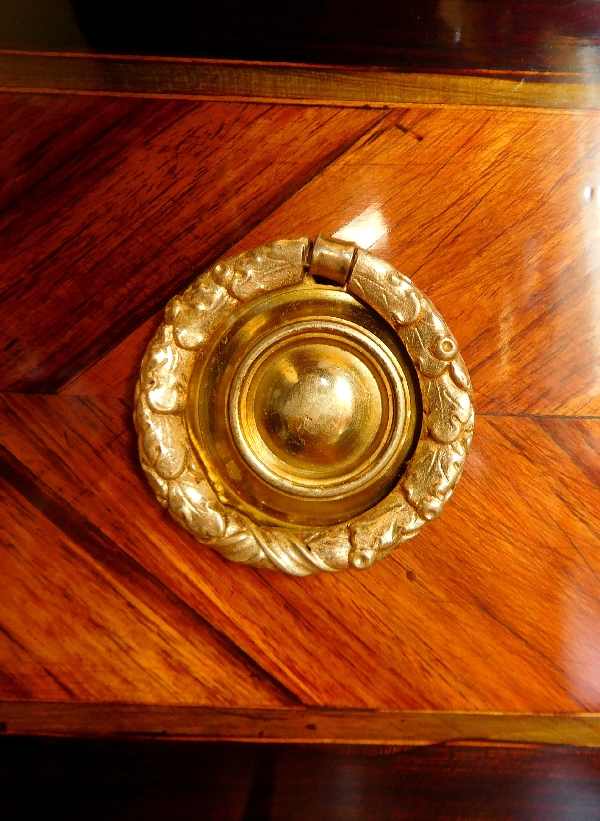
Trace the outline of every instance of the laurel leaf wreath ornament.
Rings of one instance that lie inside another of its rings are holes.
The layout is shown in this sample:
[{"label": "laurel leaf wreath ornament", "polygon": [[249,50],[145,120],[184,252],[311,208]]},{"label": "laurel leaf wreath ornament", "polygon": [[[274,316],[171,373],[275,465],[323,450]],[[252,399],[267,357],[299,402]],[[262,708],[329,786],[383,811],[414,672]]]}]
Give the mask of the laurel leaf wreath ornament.
[{"label": "laurel leaf wreath ornament", "polygon": [[141,464],[155,495],[175,520],[202,543],[233,561],[304,577],[317,572],[367,568],[419,532],[427,522],[440,514],[460,478],[472,439],[474,419],[471,383],[456,341],[429,299],[391,265],[359,249],[347,289],[386,320],[401,340],[417,372],[423,407],[422,429],[412,457],[392,491],[375,506],[343,524],[311,528],[259,525],[243,512],[224,502],[211,482],[209,472],[194,449],[186,421],[185,410],[191,374],[198,360],[205,356],[209,341],[236,307],[270,291],[302,283],[305,276],[308,239],[279,240],[221,262],[199,275],[183,293],[168,302],[164,319],[144,355],[135,398],[135,418]]}]

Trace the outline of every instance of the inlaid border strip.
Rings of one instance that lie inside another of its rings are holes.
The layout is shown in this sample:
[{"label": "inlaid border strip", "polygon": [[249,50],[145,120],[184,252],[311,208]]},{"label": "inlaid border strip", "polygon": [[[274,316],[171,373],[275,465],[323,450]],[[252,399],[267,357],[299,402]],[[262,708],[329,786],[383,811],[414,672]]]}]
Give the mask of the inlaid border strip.
[{"label": "inlaid border strip", "polygon": [[101,94],[206,100],[241,101],[354,107],[367,106],[382,108],[410,105],[455,106],[480,106],[555,109],[600,109],[600,84],[581,74],[501,73],[456,74],[444,73],[406,73],[383,68],[330,67],[299,64],[267,63],[196,59],[141,57],[0,50],[0,91]]},{"label": "inlaid border strip", "polygon": [[272,710],[150,705],[0,702],[0,731],[7,734],[28,735],[116,737],[133,736],[262,742],[415,745],[438,743],[537,743],[600,747],[600,714],[517,714],[429,712],[308,708],[296,708]]}]

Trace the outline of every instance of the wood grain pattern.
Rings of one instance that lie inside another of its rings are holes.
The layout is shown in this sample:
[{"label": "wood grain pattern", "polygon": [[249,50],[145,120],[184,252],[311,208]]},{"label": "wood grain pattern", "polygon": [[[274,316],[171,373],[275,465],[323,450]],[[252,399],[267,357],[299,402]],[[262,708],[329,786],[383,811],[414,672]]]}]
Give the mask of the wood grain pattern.
[{"label": "wood grain pattern", "polygon": [[0,115],[3,125],[0,135],[0,208],[4,208],[15,198],[69,161],[73,154],[84,150],[141,105],[138,99],[114,99],[99,107],[93,97],[82,100],[66,96],[56,99],[41,95],[5,95],[0,95]]},{"label": "wood grain pattern", "polygon": [[6,673],[17,680],[18,688],[6,696],[21,700],[86,701],[155,701],[166,703],[219,702],[234,704],[249,696],[268,706],[281,702],[291,704],[295,699],[285,697],[281,688],[257,678],[254,667],[239,652],[145,571],[115,555],[109,541],[84,532],[85,524],[74,532],[79,543],[85,538],[85,553],[68,533],[69,527],[61,521],[59,512],[48,513],[53,499],[38,495],[34,505],[27,497],[33,495],[31,479],[16,476],[14,466],[4,461],[2,473],[12,484],[1,483],[0,497],[4,514],[2,525],[2,571],[3,575],[2,634],[10,643],[10,652],[27,650],[26,664],[15,668],[10,655],[2,660]]},{"label": "wood grain pattern", "polygon": [[[144,101],[84,152],[75,153],[70,163],[45,180],[0,217],[2,328],[0,347],[11,354],[3,362],[0,386],[8,390],[53,390],[82,365],[114,343],[165,302],[165,281],[176,291],[201,267],[217,257],[258,219],[300,186],[381,117],[381,113],[298,108],[276,109],[269,107]],[[105,291],[98,293],[98,281]]]},{"label": "wood grain pattern", "polygon": [[[600,412],[600,347],[597,343],[597,253],[600,201],[596,160],[600,134],[598,115],[584,112],[552,113],[430,110],[417,108],[393,113],[235,245],[231,253],[254,247],[274,237],[347,231],[373,253],[388,259],[428,294],[455,333],[469,367],[475,392],[475,406],[478,413],[598,416]],[[159,321],[158,316],[93,368],[82,383],[75,378],[65,391],[130,396],[136,378],[125,374],[125,362],[133,364]]]},{"label": "wood grain pattern", "polygon": [[389,260],[431,298],[457,337],[473,380],[476,413],[600,415],[600,349],[597,344],[599,189],[597,166],[600,120],[589,112],[545,113],[447,109],[435,111],[418,109],[394,113],[252,231],[232,251],[263,243],[266,237],[321,232],[329,235],[343,230],[370,246],[368,250]]},{"label": "wood grain pattern", "polygon": [[[380,112],[144,101],[117,118],[110,128],[38,178],[0,215],[8,286],[0,311],[5,352],[0,410],[0,451],[6,498],[0,525],[6,528],[8,596],[0,597],[0,623],[20,643],[0,642],[0,699],[129,702],[154,705],[335,709],[563,714],[600,712],[598,629],[600,621],[600,510],[597,286],[599,114],[588,112],[555,113],[423,108]],[[131,417],[133,390],[141,354],[159,319],[156,310],[210,257],[250,248],[279,236],[315,235],[318,231],[350,237],[398,267],[429,295],[456,335],[474,380],[477,419],[473,448],[461,483],[440,520],[372,570],[299,580],[226,563],[175,525],[156,503],[138,467]],[[98,619],[79,594],[92,584],[110,613],[114,646],[87,624]],[[55,638],[42,647],[40,619],[57,613],[78,639],[69,651]],[[150,644],[152,677],[133,668],[144,635]],[[109,653],[113,672],[108,676],[83,659],[89,646],[90,659]],[[581,723],[560,740],[585,742]],[[29,568],[40,565],[45,575],[28,584]],[[72,573],[66,590],[56,587],[59,574]],[[179,680],[168,672],[177,658]]]},{"label": "wood grain pattern", "polygon": [[[230,566],[179,529],[152,500],[140,471],[130,469],[135,447],[127,413],[118,400],[65,397],[4,396],[0,401],[2,428],[0,440],[41,481],[231,639],[304,702],[323,706],[455,710],[552,711],[600,710],[594,637],[597,629],[600,567],[597,554],[599,489],[540,422],[532,419],[479,419],[473,449],[455,498],[425,539],[415,539],[371,572],[300,580]],[[581,420],[580,450],[590,462],[600,446],[599,422]],[[546,475],[547,460],[556,466],[552,478]],[[502,498],[502,506],[489,503],[489,499]],[[515,470],[524,484],[514,484]]]}]

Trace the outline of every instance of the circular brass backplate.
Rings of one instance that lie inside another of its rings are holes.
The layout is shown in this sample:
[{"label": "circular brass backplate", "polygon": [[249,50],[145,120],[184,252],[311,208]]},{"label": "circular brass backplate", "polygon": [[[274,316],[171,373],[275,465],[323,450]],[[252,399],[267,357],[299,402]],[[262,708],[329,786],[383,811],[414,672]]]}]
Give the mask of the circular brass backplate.
[{"label": "circular brass backplate", "polygon": [[146,352],[135,400],[142,466],[162,504],[201,541],[234,560],[302,575],[322,570],[363,569],[418,532],[426,521],[438,515],[460,476],[472,434],[473,414],[469,379],[453,337],[427,298],[390,265],[348,244],[319,238],[314,245],[308,240],[282,240],[215,265],[168,305],[165,320]]},{"label": "circular brass backplate", "polygon": [[194,448],[207,468],[213,484],[223,498],[250,513],[257,522],[273,525],[323,526],[345,521],[372,507],[390,491],[413,444],[421,414],[416,371],[392,330],[374,311],[340,288],[317,285],[308,276],[299,285],[277,290],[238,308],[194,367],[188,393],[187,420]]}]

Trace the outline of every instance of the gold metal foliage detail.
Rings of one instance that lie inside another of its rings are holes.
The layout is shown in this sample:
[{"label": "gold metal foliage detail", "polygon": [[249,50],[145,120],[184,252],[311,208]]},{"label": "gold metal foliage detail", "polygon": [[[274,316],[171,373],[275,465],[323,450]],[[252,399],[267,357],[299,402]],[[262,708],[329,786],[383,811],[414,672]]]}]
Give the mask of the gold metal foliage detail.
[{"label": "gold metal foliage detail", "polygon": [[169,302],[164,319],[145,353],[136,390],[135,415],[141,465],[161,505],[168,509],[173,518],[201,542],[231,560],[301,576],[323,571],[340,571],[348,568],[365,569],[419,532],[426,522],[438,517],[460,478],[472,438],[474,418],[470,379],[454,338],[428,298],[392,266],[359,249],[345,289],[370,306],[388,322],[400,337],[417,372],[423,405],[422,429],[415,451],[397,485],[381,502],[352,520],[336,525],[312,529],[261,525],[219,498],[194,450],[186,424],[185,409],[191,372],[215,332],[240,305],[273,290],[303,282],[311,241],[304,239],[280,240],[219,263],[199,276],[184,292]]}]

